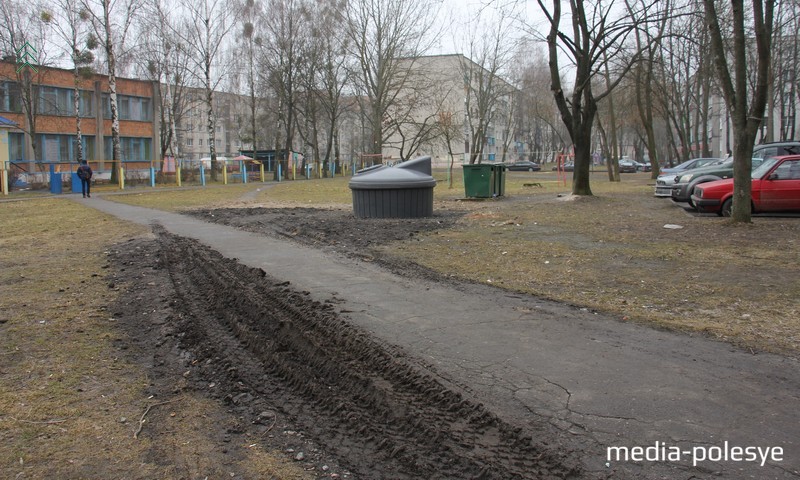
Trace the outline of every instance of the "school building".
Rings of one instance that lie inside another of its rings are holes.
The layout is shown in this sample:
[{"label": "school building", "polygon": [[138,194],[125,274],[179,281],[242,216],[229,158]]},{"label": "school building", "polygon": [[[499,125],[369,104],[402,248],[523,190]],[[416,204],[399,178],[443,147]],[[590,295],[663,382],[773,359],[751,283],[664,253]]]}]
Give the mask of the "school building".
[{"label": "school building", "polygon": [[[7,134],[8,159],[11,163],[32,170],[37,163],[74,163],[77,159],[74,79],[72,70],[35,66],[36,71],[27,66],[16,72],[20,65],[0,60],[0,116],[14,124],[3,129]],[[148,162],[157,157],[158,137],[156,102],[158,87],[156,82],[118,77],[116,82],[122,158],[126,161]],[[81,139],[85,159],[101,164],[112,159],[111,116],[107,75],[93,74],[86,78],[81,78],[78,83],[79,92],[78,107],[81,119]],[[24,106],[26,85],[32,85],[33,115],[28,115]]]}]

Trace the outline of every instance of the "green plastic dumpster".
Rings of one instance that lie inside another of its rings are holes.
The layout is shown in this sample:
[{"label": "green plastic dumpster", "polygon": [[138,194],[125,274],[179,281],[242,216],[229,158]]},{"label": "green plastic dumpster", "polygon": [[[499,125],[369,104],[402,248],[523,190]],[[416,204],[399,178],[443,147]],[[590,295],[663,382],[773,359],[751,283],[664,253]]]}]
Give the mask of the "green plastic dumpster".
[{"label": "green plastic dumpster", "polygon": [[505,166],[501,164],[468,164],[463,166],[463,176],[465,188],[465,196],[475,198],[490,198],[498,196],[503,196],[505,192]]},{"label": "green plastic dumpster", "polygon": [[492,180],[492,196],[504,196],[505,192],[505,188],[506,166],[502,164],[495,164],[491,166],[493,175]]}]

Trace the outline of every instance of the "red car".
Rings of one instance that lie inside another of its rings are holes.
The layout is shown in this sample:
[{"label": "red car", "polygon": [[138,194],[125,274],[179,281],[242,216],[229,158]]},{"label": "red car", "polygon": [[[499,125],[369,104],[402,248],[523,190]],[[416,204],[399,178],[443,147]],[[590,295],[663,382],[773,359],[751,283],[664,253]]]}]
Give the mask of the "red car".
[{"label": "red car", "polygon": [[[800,155],[768,158],[752,172],[752,193],[751,206],[753,213],[795,211],[800,211]],[[723,216],[730,216],[731,212],[733,191],[733,179],[724,179],[700,184],[695,188],[691,198],[700,212],[709,213],[716,213]]]}]

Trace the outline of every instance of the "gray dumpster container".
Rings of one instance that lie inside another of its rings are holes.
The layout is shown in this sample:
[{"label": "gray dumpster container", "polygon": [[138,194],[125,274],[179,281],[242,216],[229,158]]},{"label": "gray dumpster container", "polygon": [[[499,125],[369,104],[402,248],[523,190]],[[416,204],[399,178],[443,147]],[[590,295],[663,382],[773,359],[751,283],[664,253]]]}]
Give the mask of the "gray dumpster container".
[{"label": "gray dumpster container", "polygon": [[437,182],[431,175],[431,157],[421,157],[400,164],[394,167],[389,167],[384,165],[371,167],[358,172],[348,184],[352,192],[354,213],[357,218],[411,218],[428,217],[433,215],[433,189]]}]

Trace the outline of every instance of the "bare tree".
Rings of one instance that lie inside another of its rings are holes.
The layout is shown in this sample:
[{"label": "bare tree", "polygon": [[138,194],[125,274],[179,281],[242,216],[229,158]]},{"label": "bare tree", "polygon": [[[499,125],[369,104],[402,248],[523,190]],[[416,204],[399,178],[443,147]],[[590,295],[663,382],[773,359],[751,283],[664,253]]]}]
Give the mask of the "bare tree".
[{"label": "bare tree", "polygon": [[257,124],[260,99],[255,95],[258,86],[257,57],[257,51],[264,43],[258,31],[260,23],[266,20],[259,4],[254,0],[246,0],[243,12],[243,20],[241,37],[244,43],[245,53],[242,58],[245,63],[245,70],[250,118],[250,130],[248,136],[251,141],[254,156],[258,149],[258,131]]},{"label": "bare tree", "polygon": [[[800,28],[800,2],[780,2],[775,13],[775,22],[773,38],[773,59],[772,66],[773,72],[772,93],[769,98],[768,112],[776,113],[780,115],[777,134],[773,137],[783,141],[795,139],[796,125],[799,77],[798,72],[798,64],[800,64],[800,38],[796,33]],[[772,126],[774,122],[771,117],[768,124]]]},{"label": "bare tree", "polygon": [[339,117],[341,113],[341,97],[348,75],[346,49],[346,37],[338,34],[337,27],[343,23],[343,5],[337,0],[328,0],[316,2],[305,1],[300,7],[301,23],[305,26],[301,30],[302,39],[297,44],[298,59],[295,63],[299,85],[295,89],[301,101],[296,104],[297,131],[304,143],[304,152],[317,163],[324,165],[327,173],[334,151]]},{"label": "bare tree", "polygon": [[671,134],[668,138],[673,152],[672,156],[680,162],[687,160],[694,155],[710,156],[709,139],[711,132],[709,121],[711,106],[713,70],[709,62],[708,33],[703,21],[698,0],[690,0],[683,3],[676,3],[674,14],[666,18],[665,32],[657,54],[652,77],[653,95],[657,108]]},{"label": "bare tree", "polygon": [[[767,103],[769,83],[774,9],[775,5],[772,1],[752,0],[747,11],[743,0],[731,0],[732,26],[731,51],[726,48],[727,42],[722,33],[717,7],[714,0],[704,0],[706,20],[709,27],[712,53],[719,83],[732,121],[734,140],[734,183],[733,204],[731,217],[734,222],[747,223],[751,222],[751,170],[754,145]],[[749,74],[747,50],[753,40],[756,53],[755,80],[752,89],[748,88]]]},{"label": "bare tree", "polygon": [[453,171],[455,155],[453,148],[453,143],[463,142],[463,127],[456,121],[454,111],[458,108],[443,108],[438,112],[437,127],[439,130],[439,136],[443,142],[447,150],[449,158],[448,167],[448,188],[453,189]]},{"label": "bare tree", "polygon": [[[265,26],[264,48],[259,59],[266,76],[266,81],[276,96],[277,104],[276,121],[277,125],[275,146],[278,151],[282,150],[288,154],[295,149],[295,137],[297,129],[297,112],[302,109],[300,105],[301,97],[300,66],[303,49],[301,43],[306,40],[305,33],[298,32],[302,26],[302,6],[300,0],[269,0],[266,9],[267,15],[271,20]],[[283,138],[279,138],[281,130]]]},{"label": "bare tree", "polygon": [[181,124],[188,102],[187,97],[189,70],[188,65],[189,57],[184,44],[172,33],[176,28],[177,17],[170,13],[163,0],[151,0],[145,6],[146,12],[142,27],[143,47],[142,64],[144,68],[143,74],[157,82],[159,86],[159,121],[160,158],[168,155],[179,159],[181,155],[181,146],[178,140],[177,126]]},{"label": "bare tree", "polygon": [[12,81],[10,96],[19,99],[20,109],[25,118],[25,123],[19,126],[26,134],[26,149],[32,153],[31,161],[41,160],[37,142],[37,122],[39,114],[39,97],[38,86],[44,83],[48,69],[38,67],[50,64],[45,46],[47,39],[46,25],[41,18],[42,7],[35,4],[32,10],[27,2],[11,0],[0,0],[0,32],[0,53],[3,61],[16,64],[18,52],[26,51],[28,45],[37,49],[38,54],[35,62],[27,58],[35,67],[16,67],[13,74],[7,79]]},{"label": "bare tree", "polygon": [[604,58],[603,75],[605,86],[609,93],[604,100],[598,103],[605,106],[605,112],[599,110],[598,115],[606,118],[607,128],[600,124],[600,118],[598,118],[598,126],[600,127],[602,140],[601,147],[604,151],[604,155],[606,159],[606,164],[609,180],[613,182],[617,182],[621,181],[619,170],[619,165],[620,149],[618,132],[618,119],[616,114],[615,101],[615,96],[612,88],[613,82],[607,58]]},{"label": "bare tree", "polygon": [[470,134],[470,164],[481,163],[487,138],[496,138],[496,133],[489,131],[495,128],[498,115],[508,115],[511,110],[511,98],[514,88],[500,77],[506,71],[517,45],[511,38],[510,25],[510,12],[499,10],[497,19],[490,25],[482,24],[479,19],[467,29],[474,34],[469,37],[468,55],[470,59],[461,62],[461,71],[467,92],[466,99],[466,112]]},{"label": "bare tree", "polygon": [[89,14],[79,6],[79,0],[60,0],[53,3],[53,9],[46,9],[41,12],[41,17],[44,22],[51,26],[61,40],[60,44],[65,54],[69,57],[73,67],[73,112],[75,117],[76,139],[76,162],[81,163],[84,158],[81,122],[82,115],[88,112],[81,112],[81,101],[82,95],[80,87],[82,81],[92,78],[93,72],[90,66],[94,60],[94,56],[91,50],[97,47],[97,38],[89,31],[90,27],[88,23]]},{"label": "bare tree", "polygon": [[[343,113],[342,98],[351,76],[350,60],[347,49],[348,37],[340,34],[339,29],[344,22],[344,4],[339,0],[306,1],[298,5],[299,18],[295,20],[303,26],[293,29],[293,36],[282,43],[288,47],[284,53],[274,58],[285,58],[284,65],[293,64],[293,72],[286,71],[277,63],[277,72],[283,72],[276,80],[286,104],[294,107],[293,117],[296,121],[296,132],[304,143],[304,152],[317,163],[321,163],[329,171],[330,162],[339,162],[338,143],[340,118]],[[296,84],[289,90],[284,80],[288,75],[296,79]]]},{"label": "bare tree", "polygon": [[[608,95],[640,56],[627,50],[629,37],[648,18],[655,18],[655,8],[661,2],[651,1],[640,5],[636,11],[619,17],[613,17],[613,2],[600,1],[589,3],[578,0],[569,0],[571,24],[571,33],[561,29],[562,13],[562,0],[553,0],[551,8],[545,5],[545,0],[536,0],[551,26],[547,39],[550,63],[551,88],[562,119],[569,132],[575,151],[572,193],[576,195],[591,195],[590,180],[590,171],[592,147],[592,128],[597,114],[597,102]],[[602,71],[604,59],[619,60],[624,63],[615,66],[616,78],[604,91],[595,94],[593,78]],[[574,69],[574,79],[569,97],[565,94],[561,76],[561,69],[559,59],[563,56],[567,56]]]},{"label": "bare tree", "polygon": [[565,139],[568,135],[563,124],[559,119],[559,114],[552,95],[548,88],[550,76],[549,68],[544,54],[537,50],[530,51],[526,48],[521,49],[515,62],[523,67],[518,82],[520,89],[520,98],[519,102],[522,120],[520,127],[519,138],[524,138],[528,146],[530,161],[545,162],[552,160],[552,154],[567,144]]},{"label": "bare tree", "polygon": [[340,161],[335,150],[341,116],[343,112],[341,100],[345,89],[351,82],[352,76],[347,53],[348,45],[348,37],[338,34],[338,26],[344,24],[344,7],[341,0],[332,0],[316,5],[309,20],[313,20],[311,41],[309,47],[309,58],[313,59],[307,76],[314,81],[306,87],[316,97],[327,128],[323,161]]},{"label": "bare tree", "polygon": [[437,37],[434,23],[439,3],[432,0],[354,0],[346,3],[348,25],[345,32],[350,38],[349,46],[358,63],[357,88],[368,99],[367,114],[371,138],[369,152],[376,154],[381,153],[384,142],[396,128],[397,123],[389,121],[390,109],[396,104],[414,69],[417,58],[425,54],[435,42]]},{"label": "bare tree", "polygon": [[[140,4],[135,0],[127,0],[119,4],[112,0],[82,0],[83,11],[88,14],[93,26],[96,37],[104,50],[108,75],[110,111],[111,115],[112,159],[117,166],[122,157],[116,83],[118,51],[124,51],[125,40],[134,21]],[[117,170],[115,167],[112,171],[112,182],[116,178]],[[118,7],[121,11],[116,11]]]},{"label": "bare tree", "polygon": [[[437,62],[444,60],[444,64],[457,65],[461,63],[455,55],[444,57],[422,57],[401,59],[399,63],[414,62],[414,67],[406,71],[406,80],[402,89],[398,93],[393,103],[387,110],[384,117],[384,126],[390,134],[383,142],[385,147],[397,148],[401,162],[413,158],[422,150],[430,149],[437,140],[440,133],[438,126],[438,114],[447,100],[453,87],[452,77],[454,69],[443,66]],[[446,73],[439,70],[444,69]]]},{"label": "bare tree", "polygon": [[[668,16],[664,14],[651,31],[647,24],[644,28],[636,28],[635,34],[637,52],[641,52],[641,58],[633,69],[637,110],[644,133],[644,138],[651,166],[651,176],[654,180],[658,176],[659,168],[659,158],[654,125],[654,112],[653,87],[657,54],[667,25]],[[635,16],[635,8],[633,0],[626,0],[626,7],[631,17]],[[671,10],[672,0],[665,0],[663,7],[666,11]],[[638,0],[639,4],[644,8],[646,0]]]},{"label": "bare tree", "polygon": [[214,93],[225,76],[226,70],[223,66],[220,58],[227,36],[235,26],[239,10],[237,4],[220,0],[182,0],[181,4],[186,12],[183,24],[180,28],[174,28],[173,32],[180,40],[189,54],[190,74],[202,85],[207,116],[208,147],[210,151],[212,180],[216,181],[218,177],[218,166],[216,144],[216,121],[214,105]]},{"label": "bare tree", "polygon": [[[427,94],[423,94],[423,90],[415,88],[412,93],[407,91],[400,97],[390,118],[390,124],[393,125],[396,133],[395,137],[399,139],[396,143],[400,156],[400,161],[406,161],[416,156],[422,149],[433,144],[441,133],[438,127],[439,113],[441,109],[442,96],[430,95],[431,90],[427,89]],[[402,108],[412,106],[412,108]]]}]

